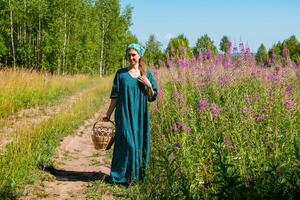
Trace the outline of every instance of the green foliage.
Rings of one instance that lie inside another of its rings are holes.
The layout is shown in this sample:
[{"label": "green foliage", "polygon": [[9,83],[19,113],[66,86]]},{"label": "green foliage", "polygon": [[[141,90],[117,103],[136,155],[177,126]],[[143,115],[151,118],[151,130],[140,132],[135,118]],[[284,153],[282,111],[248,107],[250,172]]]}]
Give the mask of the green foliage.
[{"label": "green foliage", "polygon": [[146,47],[145,56],[144,56],[146,61],[149,65],[150,66],[154,66],[154,65],[158,66],[159,63],[158,62],[164,58],[162,57],[164,57],[161,49],[162,45],[159,41],[157,41],[153,33],[149,37],[148,41],[146,43]]},{"label": "green foliage", "polygon": [[274,44],[270,50],[275,51],[273,52],[277,55],[281,55],[282,49],[282,43],[280,42],[276,42],[278,43]]},{"label": "green foliage", "polygon": [[288,56],[294,63],[299,63],[300,59],[300,44],[295,35],[292,35],[292,36],[282,42],[278,42],[278,43],[273,45],[271,49],[269,49],[268,53],[270,58],[272,56],[272,52],[275,53],[276,57],[276,62],[279,63],[279,56],[283,56],[287,57],[287,55],[283,55],[285,54],[284,49],[286,47],[288,51]]},{"label": "green foliage", "polygon": [[189,58],[193,55],[189,46],[189,42],[187,38],[182,34],[181,34],[176,37],[172,38],[171,38],[166,49],[166,56],[169,58],[183,58],[181,59],[188,58]]},{"label": "green foliage", "polygon": [[229,36],[224,35],[221,40],[220,45],[220,50],[224,52],[225,53],[229,51],[231,47],[231,43],[228,37]]},{"label": "green foliage", "polygon": [[7,51],[7,48],[6,48],[4,40],[0,32],[0,58],[5,55],[6,55]]},{"label": "green foliage", "polygon": [[200,50],[204,51],[211,50],[213,54],[217,54],[218,52],[218,51],[215,45],[214,46],[214,41],[206,34],[197,39],[196,46],[194,48],[194,55],[198,55]]},{"label": "green foliage", "polygon": [[[0,63],[4,63],[9,66],[13,65],[12,43],[11,38],[13,37],[15,56],[17,66],[33,68],[40,70],[47,70],[53,73],[63,74],[68,73],[94,73],[108,74],[114,71],[122,65],[124,54],[124,49],[132,36],[129,30],[131,23],[131,17],[132,7],[127,6],[124,10],[121,10],[119,0],[98,0],[94,1],[76,0],[41,0],[11,1],[11,6],[5,1],[1,0],[0,9]],[[13,33],[11,36],[11,21],[13,25]],[[13,14],[12,19],[10,17],[10,10]],[[100,73],[100,62],[103,70]]]},{"label": "green foliage", "polygon": [[273,64],[275,63],[276,64],[280,64],[281,60],[280,62],[280,56],[282,52],[282,44],[283,43],[279,42],[278,43],[273,45],[272,48],[269,49],[268,54],[269,57],[273,63]]},{"label": "green foliage", "polygon": [[297,39],[295,35],[292,35],[291,37],[283,41],[285,42],[282,43],[285,43],[289,51],[289,55],[291,59],[295,62],[297,62],[299,60],[300,56],[300,51],[298,51],[299,45],[300,44]]},{"label": "green foliage", "polygon": [[257,51],[256,56],[256,61],[257,63],[261,63],[265,65],[267,64],[268,60],[268,54],[266,49],[264,45],[265,44],[261,44]]}]

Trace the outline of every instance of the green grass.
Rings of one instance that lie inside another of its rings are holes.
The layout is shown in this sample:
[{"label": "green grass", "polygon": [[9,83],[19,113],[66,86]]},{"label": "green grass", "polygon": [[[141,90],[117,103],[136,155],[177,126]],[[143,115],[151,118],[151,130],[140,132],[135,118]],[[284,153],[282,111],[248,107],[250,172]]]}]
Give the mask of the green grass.
[{"label": "green grass", "polygon": [[51,119],[44,123],[36,125],[27,129],[19,131],[16,138],[14,138],[13,142],[9,144],[1,154],[0,161],[0,198],[14,198],[21,194],[25,185],[36,181],[30,178],[37,168],[44,168],[44,167],[52,164],[52,157],[61,138],[62,138],[80,126],[83,121],[94,113],[102,104],[104,97],[108,95],[109,88],[108,84],[104,84],[106,80],[99,81],[99,85],[100,86],[90,91],[75,102],[69,109],[58,114]]}]

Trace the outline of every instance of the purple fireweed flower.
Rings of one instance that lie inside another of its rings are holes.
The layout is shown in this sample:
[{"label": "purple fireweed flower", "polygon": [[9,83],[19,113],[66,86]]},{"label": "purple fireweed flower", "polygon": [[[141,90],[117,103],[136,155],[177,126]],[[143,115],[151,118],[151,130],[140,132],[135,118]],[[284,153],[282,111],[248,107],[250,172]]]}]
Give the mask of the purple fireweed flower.
[{"label": "purple fireweed flower", "polygon": [[199,112],[207,109],[209,105],[209,104],[205,98],[202,98],[198,101],[197,106],[197,111]]},{"label": "purple fireweed flower", "polygon": [[212,52],[209,48],[205,53],[205,55],[206,59],[210,59],[212,56]]},{"label": "purple fireweed flower", "polygon": [[288,95],[289,94],[293,91],[293,88],[290,86],[288,86],[285,91]]},{"label": "purple fireweed flower", "polygon": [[181,148],[181,144],[179,143],[177,143],[172,146],[175,148]]},{"label": "purple fireweed flower", "polygon": [[251,52],[250,48],[247,47],[245,53],[245,54],[249,55]]},{"label": "purple fireweed flower", "polygon": [[276,177],[281,177],[282,175],[282,171],[281,170],[277,170],[275,174]]},{"label": "purple fireweed flower", "polygon": [[284,105],[286,109],[292,109],[294,105],[294,102],[291,100],[287,100],[289,99],[285,100]]},{"label": "purple fireweed flower", "polygon": [[164,90],[161,86],[158,90],[158,94],[156,94],[160,97],[164,96]]},{"label": "purple fireweed flower", "polygon": [[189,62],[185,60],[181,59],[179,59],[178,64],[181,68],[185,68],[189,66]]},{"label": "purple fireweed flower", "polygon": [[266,113],[267,111],[266,107],[265,109],[264,107],[263,110],[262,108],[260,112],[262,113]]},{"label": "purple fireweed flower", "polygon": [[189,134],[191,130],[188,126],[187,128],[184,123],[180,121],[181,122],[177,122],[171,126],[171,130],[175,132],[180,130],[183,131],[184,131],[188,134]]},{"label": "purple fireweed flower", "polygon": [[191,128],[187,127],[185,128],[185,132],[189,134],[191,130]]},{"label": "purple fireweed flower", "polygon": [[268,91],[269,94],[271,95],[273,91],[273,89],[271,88],[269,88]]},{"label": "purple fireweed flower", "polygon": [[192,56],[192,62],[196,62],[196,57],[194,56]]},{"label": "purple fireweed flower", "polygon": [[212,184],[211,181],[207,180],[205,180],[203,184],[204,187],[206,188],[210,188]]},{"label": "purple fireweed flower", "polygon": [[214,117],[217,117],[219,114],[221,110],[217,105],[213,104],[212,104],[210,108],[212,113]]},{"label": "purple fireweed flower", "polygon": [[255,120],[258,121],[262,121],[263,120],[262,116],[258,113],[254,115]]},{"label": "purple fireweed flower", "polygon": [[170,66],[168,67],[172,66],[173,63],[171,59],[167,59],[166,64],[167,62],[167,66]]},{"label": "purple fireweed flower", "polygon": [[247,97],[246,99],[245,97],[245,101],[249,104],[251,103],[251,98]]},{"label": "purple fireweed flower", "polygon": [[254,95],[252,99],[254,100],[252,101],[259,101],[260,97],[256,95],[255,96]]},{"label": "purple fireweed flower", "polygon": [[185,53],[186,52],[186,48],[184,46],[180,46],[179,48],[181,52]]},{"label": "purple fireweed flower", "polygon": [[225,68],[229,68],[231,66],[231,62],[230,61],[226,59],[225,61],[224,59],[223,66]]},{"label": "purple fireweed flower", "polygon": [[268,61],[268,65],[271,66],[272,66],[273,62],[272,59],[269,58]]},{"label": "purple fireweed flower", "polygon": [[244,50],[244,44],[245,43],[241,42],[239,44],[239,49],[242,53]]},{"label": "purple fireweed flower", "polygon": [[178,122],[176,123],[177,125],[178,130],[179,129],[183,129],[185,126],[183,122]]},{"label": "purple fireweed flower", "polygon": [[185,101],[184,97],[177,91],[175,91],[173,92],[173,96],[177,101],[178,99],[179,103],[183,104]]},{"label": "purple fireweed flower", "polygon": [[238,48],[236,47],[233,48],[233,53],[236,54],[234,53],[238,53]]},{"label": "purple fireweed flower", "polygon": [[252,71],[251,74],[251,76],[255,77],[257,73],[256,71]]},{"label": "purple fireweed flower", "polygon": [[264,81],[269,82],[273,80],[275,80],[275,79],[274,75],[270,74],[265,74],[264,77]]},{"label": "purple fireweed flower", "polygon": [[197,61],[200,63],[202,63],[203,59],[203,56],[200,50],[199,53],[197,57]]},{"label": "purple fireweed flower", "polygon": [[298,81],[297,79],[297,84],[300,85],[300,78]]},{"label": "purple fireweed flower", "polygon": [[220,54],[216,56],[215,60],[215,64],[221,64],[223,61],[223,55]]},{"label": "purple fireweed flower", "polygon": [[228,77],[224,75],[225,76],[219,76],[218,78],[219,82],[223,85],[228,81]]},{"label": "purple fireweed flower", "polygon": [[172,131],[177,131],[178,130],[177,125],[176,123],[172,125],[171,128]]},{"label": "purple fireweed flower", "polygon": [[242,110],[242,113],[245,113],[243,114],[247,113],[247,112],[249,108],[248,107],[244,107]]}]

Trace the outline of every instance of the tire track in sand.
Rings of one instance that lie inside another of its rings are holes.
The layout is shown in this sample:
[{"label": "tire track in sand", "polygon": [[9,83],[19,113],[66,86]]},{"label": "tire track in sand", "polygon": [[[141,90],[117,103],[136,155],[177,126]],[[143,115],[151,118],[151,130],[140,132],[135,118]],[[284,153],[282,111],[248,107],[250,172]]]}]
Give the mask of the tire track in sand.
[{"label": "tire track in sand", "polygon": [[[103,180],[107,178],[110,172],[110,164],[111,160],[106,156],[106,152],[102,152],[98,150],[95,150],[91,139],[91,132],[94,122],[100,117],[104,116],[107,107],[109,103],[107,99],[102,107],[94,116],[89,119],[85,120],[83,124],[72,134],[67,136],[61,141],[56,153],[54,167],[45,170],[49,172],[50,180],[40,180],[39,183],[35,183],[34,189],[25,197],[21,197],[20,200],[35,200],[39,199],[50,200],[58,199],[63,200],[71,199],[74,200],[85,199],[84,189],[87,187],[89,182],[96,180]],[[112,199],[108,195],[105,199]],[[41,198],[41,190],[43,194]]]}]

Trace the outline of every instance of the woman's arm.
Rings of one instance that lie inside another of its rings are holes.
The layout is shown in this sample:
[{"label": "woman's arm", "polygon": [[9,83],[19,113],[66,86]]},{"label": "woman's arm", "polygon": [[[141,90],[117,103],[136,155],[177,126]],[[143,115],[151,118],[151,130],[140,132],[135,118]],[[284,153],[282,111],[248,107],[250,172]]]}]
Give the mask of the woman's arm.
[{"label": "woman's arm", "polygon": [[112,98],[114,99],[111,99],[109,107],[106,113],[106,115],[103,119],[103,121],[110,121],[110,119],[111,115],[115,108],[117,103],[117,99],[116,98]]},{"label": "woman's arm", "polygon": [[147,85],[147,93],[150,100],[152,100],[153,97],[155,93],[152,87],[152,84],[149,88]]}]

